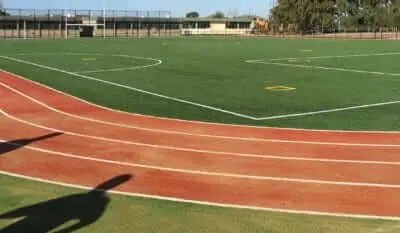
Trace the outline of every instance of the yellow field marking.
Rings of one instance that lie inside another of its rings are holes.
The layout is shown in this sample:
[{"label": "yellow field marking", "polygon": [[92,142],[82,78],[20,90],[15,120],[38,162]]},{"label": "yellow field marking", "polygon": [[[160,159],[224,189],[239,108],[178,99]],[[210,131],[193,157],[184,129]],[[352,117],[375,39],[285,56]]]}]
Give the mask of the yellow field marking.
[{"label": "yellow field marking", "polygon": [[314,50],[308,49],[301,49],[300,52],[312,52]]},{"label": "yellow field marking", "polygon": [[98,59],[96,58],[82,58],[83,61],[95,61]]},{"label": "yellow field marking", "polygon": [[296,88],[287,86],[277,85],[279,86],[274,86],[266,87],[265,89],[269,91],[291,91],[296,90]]}]

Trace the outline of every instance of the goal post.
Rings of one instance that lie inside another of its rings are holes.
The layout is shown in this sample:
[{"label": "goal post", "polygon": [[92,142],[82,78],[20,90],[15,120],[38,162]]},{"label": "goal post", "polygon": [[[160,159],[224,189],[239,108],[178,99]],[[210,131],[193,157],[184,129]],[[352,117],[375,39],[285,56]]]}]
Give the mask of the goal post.
[{"label": "goal post", "polygon": [[[86,37],[98,37],[99,35],[103,38],[105,38],[106,34],[106,29],[105,24],[97,24],[85,23],[71,24],[67,23],[65,27],[65,39],[75,38]],[[71,31],[74,32],[71,36]]]},{"label": "goal post", "polygon": [[[65,28],[64,39],[68,39],[73,36],[76,38],[83,37],[96,37],[101,36],[102,38],[106,38],[106,9],[104,8],[101,12],[97,11],[98,14],[93,16],[91,12],[77,15],[75,10],[75,14],[71,14],[68,10],[65,10]],[[71,31],[75,33],[72,36],[70,33]]]}]

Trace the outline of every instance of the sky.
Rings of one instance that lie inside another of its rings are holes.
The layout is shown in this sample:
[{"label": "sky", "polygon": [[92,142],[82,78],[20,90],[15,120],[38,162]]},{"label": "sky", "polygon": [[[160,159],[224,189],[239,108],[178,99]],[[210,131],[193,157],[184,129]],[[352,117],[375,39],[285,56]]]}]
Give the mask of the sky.
[{"label": "sky", "polygon": [[218,10],[228,13],[239,15],[242,14],[255,14],[259,16],[266,16],[272,5],[273,0],[3,0],[4,8],[44,9],[63,9],[67,8],[76,9],[103,9],[103,2],[106,2],[106,9],[139,10],[151,10],[170,11],[173,16],[183,16],[190,11],[198,11],[201,16],[207,16]]}]

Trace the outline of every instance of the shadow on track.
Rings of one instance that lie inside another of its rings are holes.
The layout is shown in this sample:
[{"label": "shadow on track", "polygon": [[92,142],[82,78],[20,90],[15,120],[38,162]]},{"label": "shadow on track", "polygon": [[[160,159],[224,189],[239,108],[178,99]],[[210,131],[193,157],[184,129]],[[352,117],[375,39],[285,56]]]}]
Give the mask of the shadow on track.
[{"label": "shadow on track", "polygon": [[26,146],[35,142],[44,140],[62,135],[62,133],[56,132],[58,133],[53,133],[46,135],[34,138],[21,139],[5,142],[1,142],[0,145],[0,155],[6,154],[11,152],[22,148]]}]

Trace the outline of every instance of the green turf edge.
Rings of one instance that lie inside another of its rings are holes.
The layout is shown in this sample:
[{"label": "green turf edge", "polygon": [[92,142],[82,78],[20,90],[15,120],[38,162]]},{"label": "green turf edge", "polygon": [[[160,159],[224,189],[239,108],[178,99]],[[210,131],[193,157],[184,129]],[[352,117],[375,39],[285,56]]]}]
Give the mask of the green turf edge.
[{"label": "green turf edge", "polygon": [[[400,229],[400,222],[394,221],[371,220],[292,214],[213,207],[141,198],[129,197],[111,194],[109,205],[101,218],[92,224],[75,232],[94,232],[98,233],[123,232],[173,233],[180,232],[203,233],[209,232],[222,233],[248,232],[277,233],[371,233],[379,232],[394,233]],[[80,190],[25,180],[23,179],[0,175],[0,215],[19,208],[48,201],[48,200],[86,192]],[[60,216],[56,210],[43,209],[38,208],[33,212],[35,216],[27,232],[49,222]],[[70,203],[66,207],[64,203],[58,210],[68,207],[77,212],[88,212],[87,206]],[[0,219],[0,232],[8,225],[14,223],[18,219]]]}]

